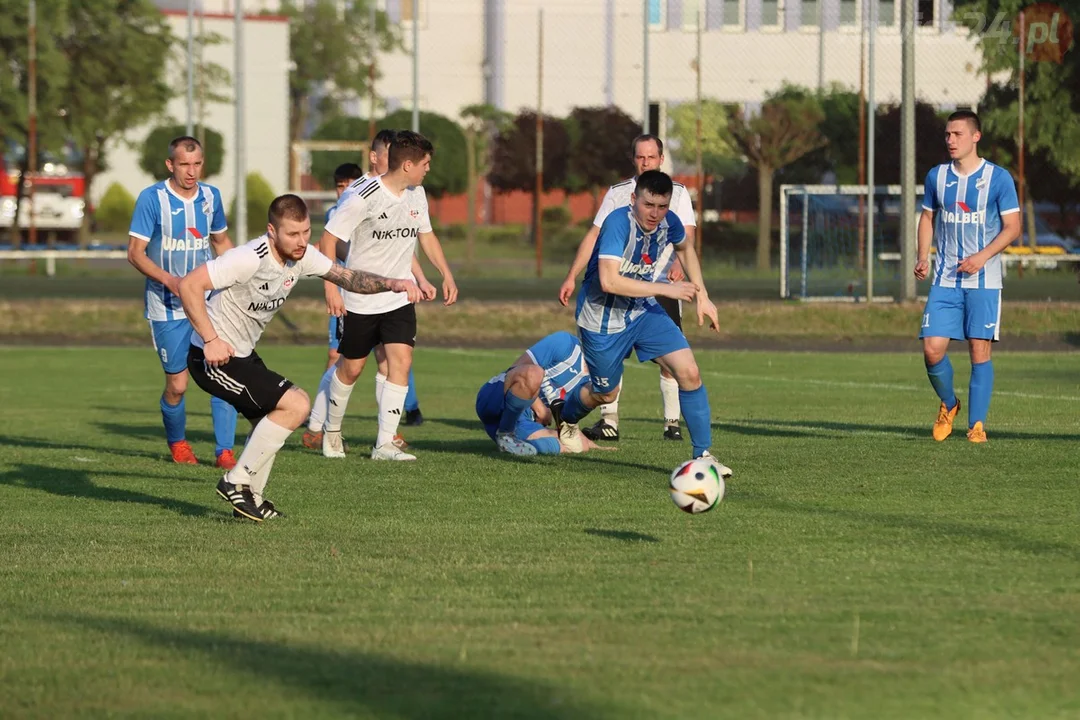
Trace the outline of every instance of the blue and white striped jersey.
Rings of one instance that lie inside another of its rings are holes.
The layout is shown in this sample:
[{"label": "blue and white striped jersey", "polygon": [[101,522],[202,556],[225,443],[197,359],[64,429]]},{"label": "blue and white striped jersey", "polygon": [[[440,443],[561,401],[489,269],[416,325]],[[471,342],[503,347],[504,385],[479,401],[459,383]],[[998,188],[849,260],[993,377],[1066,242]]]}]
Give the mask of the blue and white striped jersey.
[{"label": "blue and white striped jersey", "polygon": [[1002,285],[1002,266],[1000,254],[988,260],[978,274],[968,275],[956,271],[961,260],[980,251],[993,241],[1003,228],[1002,216],[1020,211],[1014,182],[1006,170],[984,159],[981,165],[969,175],[959,175],[951,163],[932,168],[927,175],[922,207],[935,213],[934,238],[936,256],[932,284],[960,288],[1000,289]]},{"label": "blue and white striped jersey", "polygon": [[685,239],[684,227],[676,213],[670,209],[654,231],[647,233],[633,217],[632,208],[628,207],[611,213],[603,222],[578,298],[576,317],[578,326],[593,333],[614,334],[621,332],[638,317],[645,312],[648,305],[656,304],[655,297],[634,298],[605,293],[601,287],[599,276],[599,262],[602,258],[620,261],[620,275],[650,283],[665,277],[673,256],[667,249],[679,246]]},{"label": "blue and white striped jersey", "polygon": [[[182,198],[171,189],[166,179],[143,190],[137,199],[129,231],[130,235],[148,242],[147,255],[157,265],[171,275],[182,277],[212,258],[210,235],[227,231],[227,224],[219,189],[199,182],[197,195],[190,199]],[[180,299],[157,281],[147,278],[145,285],[145,315],[147,319],[160,321],[186,318]]]},{"label": "blue and white striped jersey", "polygon": [[544,380],[541,385],[540,397],[546,405],[569,394],[578,386],[589,379],[588,371],[581,346],[577,337],[565,331],[560,331],[547,336],[530,347],[526,352],[533,361],[544,370]]}]

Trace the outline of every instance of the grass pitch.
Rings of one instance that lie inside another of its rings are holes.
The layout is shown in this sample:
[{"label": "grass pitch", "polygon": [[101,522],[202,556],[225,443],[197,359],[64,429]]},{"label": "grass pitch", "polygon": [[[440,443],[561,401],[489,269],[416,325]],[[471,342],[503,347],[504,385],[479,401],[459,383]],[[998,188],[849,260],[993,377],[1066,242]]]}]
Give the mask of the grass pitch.
[{"label": "grass pitch", "polygon": [[[417,375],[425,425],[405,430],[420,459],[414,464],[376,464],[362,456],[375,431],[371,370],[360,379],[344,429],[354,454],[344,462],[326,461],[292,439],[276,463],[268,494],[289,517],[260,527],[234,520],[215,494],[208,398],[193,386],[188,397],[189,436],[204,465],[184,468],[167,462],[157,403],[163,381],[150,348],[26,349],[0,351],[0,716],[524,718],[977,717],[1076,717],[1080,712],[1080,497],[1077,484],[1080,387],[1075,355],[999,353],[987,446],[969,446],[961,429],[940,445],[928,436],[937,405],[918,356],[701,352],[699,358],[712,400],[715,451],[736,473],[716,511],[692,518],[677,511],[664,492],[667,473],[689,454],[689,445],[662,441],[656,369],[628,362],[618,452],[524,461],[498,454],[473,417],[474,392],[521,350],[418,351]],[[267,363],[313,391],[324,355],[322,348],[267,347]],[[957,385],[966,400],[967,362],[957,347]]]}]

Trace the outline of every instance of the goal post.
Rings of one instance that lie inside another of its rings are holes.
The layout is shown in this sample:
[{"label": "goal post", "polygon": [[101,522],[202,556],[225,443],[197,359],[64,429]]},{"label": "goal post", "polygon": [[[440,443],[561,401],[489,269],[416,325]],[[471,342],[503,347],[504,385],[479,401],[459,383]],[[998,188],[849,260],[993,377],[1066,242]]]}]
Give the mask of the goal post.
[{"label": "goal post", "polygon": [[[314,153],[348,153],[348,157],[353,158],[367,173],[369,165],[368,143],[359,141],[313,140],[301,140],[290,144],[290,193],[298,195],[307,203],[315,224],[321,223],[327,209],[337,201],[336,191],[332,186],[325,190],[316,190],[304,189],[302,181],[303,176],[312,174],[313,158]],[[317,177],[319,185],[325,187],[331,178]]]},{"label": "goal post", "polygon": [[[910,208],[902,208],[900,185],[875,186],[872,203],[867,202],[867,185],[785,185],[780,186],[780,295],[784,298],[797,298],[806,301],[890,301],[902,295],[900,219],[902,211],[917,216],[921,211],[922,186],[916,189],[917,204]],[[874,283],[871,298],[867,292],[867,257],[873,264]],[[867,212],[874,212],[873,237],[866,237]],[[915,237],[907,239],[914,251]]]}]

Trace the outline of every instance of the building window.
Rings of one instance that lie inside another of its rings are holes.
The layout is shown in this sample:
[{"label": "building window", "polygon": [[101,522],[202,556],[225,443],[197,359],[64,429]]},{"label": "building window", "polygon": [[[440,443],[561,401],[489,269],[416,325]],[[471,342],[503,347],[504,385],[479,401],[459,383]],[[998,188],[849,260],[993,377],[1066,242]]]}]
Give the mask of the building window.
[{"label": "building window", "polygon": [[666,0],[649,0],[648,5],[648,24],[651,29],[663,29],[665,26],[665,4]]},{"label": "building window", "polygon": [[776,28],[783,26],[784,5],[782,0],[762,0],[761,9],[761,26],[764,28]]},{"label": "building window", "polygon": [[934,0],[917,0],[916,10],[917,12],[917,25],[924,27],[933,27],[935,24],[935,5]]},{"label": "building window", "polygon": [[842,26],[852,26],[857,25],[859,17],[858,8],[858,4],[856,0],[840,0],[840,9],[839,24]]},{"label": "building window", "polygon": [[819,14],[821,6],[820,0],[802,0],[801,5],[801,12],[800,23],[801,27],[820,27],[820,19]]},{"label": "building window", "polygon": [[649,109],[648,127],[645,131],[646,134],[652,134],[658,137],[662,136],[661,129],[661,107],[660,103],[649,102]]},{"label": "building window", "polygon": [[723,27],[740,27],[743,23],[742,0],[724,0],[722,14],[722,23]]},{"label": "building window", "polygon": [[896,4],[895,0],[880,0],[878,8],[878,24],[883,27],[891,28],[896,26]]},{"label": "building window", "polygon": [[682,14],[683,28],[689,31],[696,31],[700,21],[703,32],[707,27],[705,13],[705,0],[683,0]]}]

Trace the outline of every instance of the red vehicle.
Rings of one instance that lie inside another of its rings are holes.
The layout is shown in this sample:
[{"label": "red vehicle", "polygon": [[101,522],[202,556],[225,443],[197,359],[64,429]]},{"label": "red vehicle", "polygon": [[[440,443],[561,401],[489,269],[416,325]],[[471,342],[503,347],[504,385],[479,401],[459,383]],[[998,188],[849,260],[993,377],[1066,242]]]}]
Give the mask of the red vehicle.
[{"label": "red vehicle", "polygon": [[[85,214],[85,180],[82,174],[72,169],[78,166],[78,156],[69,149],[62,157],[44,157],[35,179],[33,204],[25,194],[19,209],[18,227],[30,228],[31,212],[40,235],[39,240],[44,241],[47,233],[55,233],[57,242],[64,243],[75,242]],[[11,227],[15,217],[19,168],[25,152],[22,146],[9,143],[0,157],[0,230]]]}]

